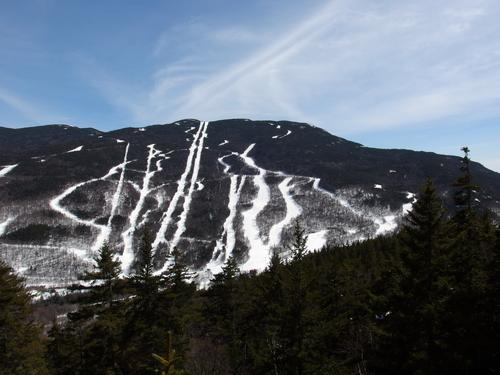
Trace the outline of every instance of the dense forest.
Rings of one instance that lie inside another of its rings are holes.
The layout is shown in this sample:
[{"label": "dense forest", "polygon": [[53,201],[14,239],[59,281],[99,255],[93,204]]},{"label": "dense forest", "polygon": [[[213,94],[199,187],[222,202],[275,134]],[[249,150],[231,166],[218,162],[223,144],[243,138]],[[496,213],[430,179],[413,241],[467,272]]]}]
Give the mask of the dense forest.
[{"label": "dense forest", "polygon": [[[73,301],[77,309],[44,328],[34,319],[32,302],[20,279],[5,265],[0,265],[0,374],[191,374],[195,375],[250,374],[500,374],[500,229],[492,216],[478,208],[474,193],[481,187],[474,186],[469,170],[468,150],[466,148],[461,170],[453,188],[455,207],[449,211],[443,206],[442,197],[430,180],[425,183],[398,233],[342,246],[327,247],[317,252],[307,252],[305,232],[297,221],[293,229],[293,240],[286,249],[276,249],[265,272],[259,273],[240,273],[236,260],[229,256],[221,273],[215,276],[207,289],[199,289],[190,281],[192,275],[173,248],[171,267],[162,275],[154,274],[150,235],[145,231],[140,248],[140,261],[131,277],[123,279],[113,249],[105,245],[99,252],[94,270],[83,275],[89,286],[74,286]],[[38,303],[67,303],[63,297]]]}]

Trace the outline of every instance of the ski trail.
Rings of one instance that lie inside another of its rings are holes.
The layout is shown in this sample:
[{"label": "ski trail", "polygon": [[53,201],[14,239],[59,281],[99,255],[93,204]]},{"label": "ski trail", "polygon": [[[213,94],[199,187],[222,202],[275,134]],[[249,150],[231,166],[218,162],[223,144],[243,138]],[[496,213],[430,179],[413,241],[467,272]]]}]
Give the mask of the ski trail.
[{"label": "ski trail", "polygon": [[183,193],[185,188],[187,177],[191,171],[193,158],[197,147],[196,144],[201,134],[203,125],[201,122],[193,140],[190,147],[185,169],[179,180],[177,182],[177,189],[172,198],[170,202],[166,212],[162,216],[160,228],[152,245],[153,253],[154,255],[157,250],[159,245],[167,241],[165,236],[168,228],[172,219],[173,213],[177,205],[179,199]]},{"label": "ski trail", "polygon": [[125,150],[124,157],[123,161],[121,165],[121,172],[118,184],[112,199],[112,203],[106,231],[105,236],[105,241],[108,241],[110,236],[111,232],[112,221],[114,217],[119,204],[120,197],[122,192],[126,167],[129,148],[130,144],[128,142]]},{"label": "ski trail", "polygon": [[225,158],[234,155],[239,156],[239,154],[235,152],[233,152],[224,156],[220,157],[217,159],[220,164],[224,166],[224,168],[223,173],[227,174],[229,171],[231,167],[231,166],[223,161]]},{"label": "ski trail", "polygon": [[286,205],[286,214],[285,218],[278,223],[272,226],[269,235],[269,241],[268,246],[271,248],[275,247],[279,245],[281,241],[281,236],[283,231],[286,226],[292,223],[293,219],[297,218],[301,214],[302,210],[300,206],[296,203],[292,196],[290,192],[293,187],[290,183],[293,177],[286,177],[278,186]]},{"label": "ski trail", "polygon": [[140,192],[139,198],[134,209],[129,216],[129,228],[122,233],[124,248],[122,256],[120,258],[122,265],[122,273],[126,275],[128,272],[134,257],[133,248],[133,237],[137,227],[137,223],[139,215],[143,207],[146,198],[150,191],[149,186],[151,179],[157,171],[151,171],[152,159],[161,152],[155,149],[154,144],[147,145],[149,150],[147,159],[146,170]]},{"label": "ski trail", "polygon": [[180,218],[177,224],[177,229],[175,233],[171,242],[171,248],[175,248],[179,242],[180,238],[186,229],[186,222],[192,200],[192,196],[195,189],[196,184],[198,177],[200,166],[201,161],[201,157],[203,149],[204,141],[207,136],[207,132],[208,122],[203,122],[201,126],[202,126],[202,132],[197,149],[196,156],[193,167],[193,171],[191,177],[189,189],[187,194],[184,199],[183,208]]},{"label": "ski trail", "polygon": [[50,207],[64,216],[80,224],[96,228],[100,232],[90,250],[94,252],[100,249],[104,243],[107,237],[107,225],[97,224],[95,223],[95,219],[92,220],[82,219],[77,216],[61,205],[61,202],[68,196],[79,188],[88,184],[105,180],[118,172],[118,169],[122,168],[123,169],[128,162],[124,162],[112,167],[107,174],[101,177],[88,180],[74,185],[68,188],[49,202]]},{"label": "ski trail", "polygon": [[212,272],[212,274],[216,274],[220,272],[223,264],[227,258],[231,255],[234,249],[236,241],[236,233],[234,229],[234,222],[237,212],[237,205],[239,201],[242,189],[246,180],[246,176],[242,175],[239,185],[237,179],[241,176],[235,175],[230,176],[230,186],[228,206],[229,213],[223,225],[223,231],[221,237],[217,242],[213,252],[213,256],[206,268]]},{"label": "ski trail", "polygon": [[248,210],[242,213],[243,217],[243,226],[245,235],[249,242],[250,246],[248,255],[249,257],[248,261],[242,266],[242,270],[260,269],[268,264],[269,255],[268,246],[261,240],[259,228],[257,224],[257,218],[259,214],[267,205],[270,200],[270,189],[265,180],[266,170],[257,166],[252,158],[247,155],[254,148],[255,144],[251,144],[240,156],[244,160],[246,164],[258,170],[260,174],[253,176],[253,183],[258,189],[257,194],[252,203],[252,207]]},{"label": "ski trail", "polygon": [[19,165],[17,164],[13,164],[15,165],[9,165],[5,166],[1,169],[0,170],[0,177],[4,177],[5,175],[11,171],[16,167]]}]

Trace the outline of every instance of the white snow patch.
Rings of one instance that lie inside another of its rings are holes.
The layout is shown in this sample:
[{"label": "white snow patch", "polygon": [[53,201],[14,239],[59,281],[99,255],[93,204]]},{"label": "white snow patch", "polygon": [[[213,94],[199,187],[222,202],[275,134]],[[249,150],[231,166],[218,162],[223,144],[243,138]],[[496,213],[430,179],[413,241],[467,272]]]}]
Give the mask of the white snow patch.
[{"label": "white snow patch", "polygon": [[382,185],[378,184],[374,184],[374,189],[382,189]]},{"label": "white snow patch", "polygon": [[80,146],[79,146],[73,149],[66,152],[67,153],[79,152],[80,151],[83,149],[83,145],[82,145]]},{"label": "white snow patch", "polygon": [[322,248],[326,245],[327,238],[326,237],[328,230],[322,230],[317,232],[311,233],[307,235],[306,248],[310,251],[318,250]]},{"label": "white snow patch", "polygon": [[19,165],[17,164],[13,164],[15,165],[9,165],[5,166],[1,169],[0,170],[0,177],[3,177],[10,172],[16,167]]},{"label": "white snow patch", "polygon": [[124,143],[125,141],[120,139],[116,139],[116,142],[119,143]]},{"label": "white snow patch", "polygon": [[402,205],[402,209],[403,215],[405,215],[412,210],[413,206],[416,202],[417,201],[416,196],[414,193],[408,192],[406,198],[408,199],[412,199],[412,201],[408,203]]},{"label": "white snow patch", "polygon": [[391,170],[393,169],[389,170],[389,173],[392,174],[397,173],[397,171],[395,170]]},{"label": "white snow patch", "polygon": [[0,236],[1,236],[6,232],[7,226],[15,219],[12,217],[10,217],[8,218],[2,222],[0,222]]},{"label": "white snow patch", "polygon": [[389,233],[395,230],[397,226],[396,219],[396,215],[387,215],[380,218],[375,218],[374,221],[378,226],[377,230],[375,234],[376,236],[381,235],[388,233]]},{"label": "white snow patch", "polygon": [[139,131],[143,132],[147,130],[144,128],[139,128],[138,131]]}]

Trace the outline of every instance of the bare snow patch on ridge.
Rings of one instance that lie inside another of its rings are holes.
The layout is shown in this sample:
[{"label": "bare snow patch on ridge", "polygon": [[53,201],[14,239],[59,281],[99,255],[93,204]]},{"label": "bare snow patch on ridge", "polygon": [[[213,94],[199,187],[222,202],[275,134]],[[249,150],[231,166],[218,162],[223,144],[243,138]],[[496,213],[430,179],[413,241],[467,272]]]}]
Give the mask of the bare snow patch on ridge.
[{"label": "bare snow patch on ridge", "polygon": [[82,145],[80,146],[79,146],[73,149],[66,152],[66,153],[70,153],[82,151],[83,147],[83,145]]},{"label": "bare snow patch on ridge", "polygon": [[0,177],[4,177],[7,173],[11,172],[14,168],[18,166],[18,164],[13,164],[15,165],[9,165],[5,166],[1,169],[0,170]]}]

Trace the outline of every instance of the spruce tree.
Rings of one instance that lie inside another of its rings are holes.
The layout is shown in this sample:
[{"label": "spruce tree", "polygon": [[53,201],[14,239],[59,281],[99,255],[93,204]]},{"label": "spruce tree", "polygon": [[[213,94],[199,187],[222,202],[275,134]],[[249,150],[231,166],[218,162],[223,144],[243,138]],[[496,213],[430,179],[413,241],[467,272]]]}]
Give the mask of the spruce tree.
[{"label": "spruce tree", "polygon": [[33,321],[32,312],[31,300],[23,284],[23,280],[16,276],[13,270],[0,260],[0,375],[47,374],[47,369],[43,354],[43,348],[41,340],[41,331]]},{"label": "spruce tree", "polygon": [[431,374],[438,373],[443,360],[442,356],[445,350],[442,343],[442,319],[450,292],[448,272],[448,243],[446,239],[446,227],[444,219],[444,211],[432,181],[428,180],[422,189],[412,210],[406,216],[401,235],[401,263],[397,280],[397,286],[388,300],[386,322],[388,345],[386,351],[391,354],[388,358],[388,373],[422,373]]},{"label": "spruce tree", "polygon": [[307,357],[304,345],[304,340],[307,323],[306,320],[307,292],[311,279],[306,272],[306,268],[304,264],[304,258],[307,252],[307,237],[304,229],[298,220],[294,225],[292,242],[289,248],[291,256],[284,279],[283,289],[284,291],[284,301],[286,308],[284,326],[284,333],[287,338],[285,353],[286,372],[295,375],[301,375],[304,373],[305,363]]},{"label": "spruce tree", "polygon": [[118,289],[120,282],[119,278],[121,271],[120,262],[114,259],[114,253],[111,249],[108,244],[104,244],[99,251],[95,259],[95,270],[86,272],[83,278],[84,280],[91,281],[92,285],[91,291],[92,297],[92,302],[96,303],[101,302],[107,303],[107,307],[111,307],[115,294],[119,291]]}]

